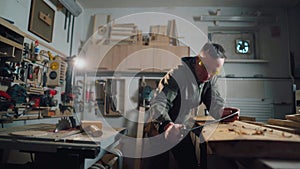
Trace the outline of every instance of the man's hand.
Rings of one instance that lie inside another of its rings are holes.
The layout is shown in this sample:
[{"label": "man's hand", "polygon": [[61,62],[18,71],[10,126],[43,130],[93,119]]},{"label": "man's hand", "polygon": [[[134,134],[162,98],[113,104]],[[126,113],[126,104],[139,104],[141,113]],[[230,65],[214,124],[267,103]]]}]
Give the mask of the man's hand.
[{"label": "man's hand", "polygon": [[[239,108],[231,107],[225,107],[227,108],[223,108],[221,116],[221,118],[229,115],[236,112],[239,112],[240,110]],[[236,120],[238,120],[239,116],[239,113],[229,118],[222,121],[223,122],[232,122]]]},{"label": "man's hand", "polygon": [[166,140],[171,143],[175,143],[175,144],[179,142],[182,138],[183,137],[181,131],[181,130],[184,126],[181,124],[175,124],[172,122],[171,122],[166,126],[164,135]]}]

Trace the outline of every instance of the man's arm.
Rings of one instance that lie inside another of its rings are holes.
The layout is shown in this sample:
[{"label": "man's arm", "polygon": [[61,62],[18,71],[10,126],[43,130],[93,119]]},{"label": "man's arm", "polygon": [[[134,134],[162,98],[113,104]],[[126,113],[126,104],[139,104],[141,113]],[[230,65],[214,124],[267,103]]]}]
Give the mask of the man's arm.
[{"label": "man's arm", "polygon": [[177,93],[178,89],[177,85],[173,78],[168,75],[167,75],[161,80],[155,95],[151,102],[151,106],[150,110],[152,118],[155,122],[155,125],[160,134],[161,133],[165,130],[165,127],[172,121],[168,113],[171,108],[173,107],[173,103],[172,103],[177,96],[179,94]]},{"label": "man's arm", "polygon": [[221,113],[220,113],[224,107],[225,103],[224,104],[224,100],[221,96],[219,92],[219,90],[217,82],[217,77],[213,77],[210,82],[207,83],[210,83],[205,85],[208,85],[205,90],[203,94],[202,93],[202,98],[203,102],[209,111],[210,115],[217,119],[221,118]]},{"label": "man's arm", "polygon": [[152,118],[156,120],[155,126],[159,134],[160,133],[164,133],[164,138],[170,143],[175,144],[179,142],[182,138],[181,130],[184,126],[181,124],[177,124],[173,123],[169,115],[169,111],[173,106],[173,102],[178,95],[178,91],[176,87],[175,87],[171,85],[175,85],[170,81],[167,82],[169,83],[161,83],[160,85],[164,84],[158,88],[157,94],[153,100],[152,104],[151,105],[151,109]]},{"label": "man's arm", "polygon": [[[217,78],[218,77],[214,77],[210,82],[210,86],[204,94],[202,98],[204,99],[204,103],[207,107],[211,116],[212,116],[216,119],[220,119],[221,118],[229,115],[238,111],[239,113],[240,109],[239,108],[233,107],[225,107],[225,103],[223,98],[221,96],[218,89]],[[238,114],[234,116],[223,121],[226,122],[231,122],[238,119],[239,115],[240,114]]]}]

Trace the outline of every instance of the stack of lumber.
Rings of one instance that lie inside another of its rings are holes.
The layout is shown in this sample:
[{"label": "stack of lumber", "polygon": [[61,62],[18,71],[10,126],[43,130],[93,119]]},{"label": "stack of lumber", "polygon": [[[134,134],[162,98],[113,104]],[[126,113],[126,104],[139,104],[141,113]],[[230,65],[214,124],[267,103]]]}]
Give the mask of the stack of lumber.
[{"label": "stack of lumber", "polygon": [[119,42],[128,43],[136,43],[138,38],[139,30],[137,29],[137,25],[136,25],[133,23],[119,23],[119,24],[112,22],[109,26],[108,32],[109,31],[107,40],[111,43],[114,42],[121,43]]},{"label": "stack of lumber", "polygon": [[291,115],[286,115],[284,120],[282,119],[269,119],[267,123],[270,125],[279,127],[278,128],[278,129],[282,128],[283,129],[286,131],[293,133],[300,134],[300,114],[293,114]]},{"label": "stack of lumber", "polygon": [[296,134],[300,134],[300,114],[295,114],[291,115],[287,115],[285,116],[286,118],[285,120],[281,119],[274,119],[272,118],[267,121],[267,123],[259,122],[255,121],[255,118],[253,118],[253,119],[249,117],[241,118],[241,116],[239,120],[244,122],[257,125],[274,129],[291,133]]},{"label": "stack of lumber", "polygon": [[151,25],[150,28],[150,34],[151,36],[150,41],[150,45],[155,46],[166,46],[164,45],[170,46],[168,45],[175,46],[179,46],[178,37],[175,20],[169,20],[168,23],[168,25]]}]

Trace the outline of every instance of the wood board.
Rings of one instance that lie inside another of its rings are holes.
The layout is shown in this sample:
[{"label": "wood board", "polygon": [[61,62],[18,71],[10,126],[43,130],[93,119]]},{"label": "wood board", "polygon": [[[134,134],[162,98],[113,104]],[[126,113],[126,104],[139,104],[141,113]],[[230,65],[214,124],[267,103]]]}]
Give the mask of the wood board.
[{"label": "wood board", "polygon": [[75,142],[84,143],[91,143],[93,144],[102,142],[104,140],[111,138],[119,133],[125,131],[125,128],[119,128],[103,127],[103,135],[100,137],[92,137],[78,129],[64,130],[57,132],[53,132],[55,128],[55,124],[32,124],[34,125],[16,126],[17,127],[4,128],[0,130],[0,138],[3,137],[7,138],[12,137],[21,137],[24,139],[32,140],[47,141],[49,144],[57,142],[68,142],[77,143]]},{"label": "wood board", "polygon": [[12,132],[9,134],[16,136],[32,137],[44,136],[48,134],[48,132],[44,131],[29,130],[27,131],[20,131]]},{"label": "wood board", "polygon": [[300,124],[300,114],[294,114],[292,115],[286,115],[285,118],[292,121],[299,122]]},{"label": "wood board", "polygon": [[212,116],[197,116],[193,118],[195,119],[194,120],[197,122],[203,122],[215,120],[214,119]]},{"label": "wood board", "polygon": [[295,134],[300,134],[300,129],[293,128],[280,126],[267,124],[262,122],[248,121],[242,121],[244,122],[260,126],[262,126],[278,130],[283,131],[284,131]]},{"label": "wood board", "polygon": [[300,128],[300,122],[297,122],[289,120],[273,119],[269,119],[268,122],[268,124],[281,126],[285,127]]}]

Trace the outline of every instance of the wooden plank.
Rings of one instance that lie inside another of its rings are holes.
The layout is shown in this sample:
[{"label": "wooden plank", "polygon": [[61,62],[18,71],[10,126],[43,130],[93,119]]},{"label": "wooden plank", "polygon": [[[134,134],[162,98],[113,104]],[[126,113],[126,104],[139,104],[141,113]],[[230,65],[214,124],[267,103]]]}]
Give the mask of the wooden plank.
[{"label": "wooden plank", "polygon": [[19,29],[19,28],[14,25],[9,23],[9,22],[2,18],[0,18],[0,24],[17,33],[23,36],[25,35],[25,33]]},{"label": "wooden plank", "polygon": [[102,129],[102,122],[101,121],[97,121],[93,120],[95,121],[87,120],[81,120],[81,124],[80,125],[82,129],[86,129],[84,128],[88,127],[92,125],[96,126],[100,129]]},{"label": "wooden plank", "polygon": [[[136,157],[141,157],[142,153],[142,149],[143,145],[142,144],[142,139],[140,138],[143,138],[145,117],[145,108],[143,107],[139,107],[138,124],[137,128],[137,132],[136,149]],[[136,158],[134,165],[134,169],[139,169],[141,166],[141,160],[140,158]]]},{"label": "wooden plank", "polygon": [[298,122],[296,122],[289,120],[273,119],[269,119],[268,122],[268,124],[281,126],[285,127],[300,128],[300,123]]},{"label": "wooden plank", "polygon": [[298,129],[286,127],[279,126],[267,124],[262,122],[245,121],[242,122],[244,122],[260,126],[262,126],[278,130],[283,131],[284,131],[295,134],[300,134],[300,129]]},{"label": "wooden plank", "polygon": [[106,25],[107,25],[107,24],[109,21],[110,16],[109,15],[101,14],[96,14],[92,17],[94,17],[93,24],[93,33],[97,31],[102,27]]},{"label": "wooden plank", "polygon": [[246,121],[244,120],[249,121],[256,121],[256,118],[255,117],[243,116],[239,116],[239,120],[242,121]]},{"label": "wooden plank", "polygon": [[246,122],[247,123],[256,125],[260,126],[264,126],[267,124],[262,122],[250,121],[244,120],[241,122]]},{"label": "wooden plank", "polygon": [[46,130],[50,128],[54,129],[55,128],[55,124],[50,124],[43,123],[39,124],[34,124],[22,126],[18,126],[7,128],[2,128],[0,129],[0,133],[6,133],[15,131],[26,130],[34,129],[39,128],[39,130]]},{"label": "wooden plank", "polygon": [[0,41],[10,45],[14,47],[16,47],[22,50],[23,50],[23,48],[22,44],[19,44],[13,41],[2,36],[0,36]]},{"label": "wooden plank", "polygon": [[113,31],[112,30],[111,35],[121,36],[125,36],[125,39],[127,36],[127,38],[131,36],[138,35],[136,33],[130,32],[121,32]]},{"label": "wooden plank", "polygon": [[300,122],[300,114],[294,114],[292,115],[286,115],[285,118],[292,121],[299,122]]},{"label": "wooden plank", "polygon": [[18,131],[12,132],[9,134],[16,136],[32,137],[35,137],[44,136],[48,134],[49,133],[45,131],[31,130],[28,130],[24,131]]},{"label": "wooden plank", "polygon": [[215,120],[214,119],[212,116],[197,116],[193,118],[195,119],[194,120],[197,122],[203,122]]},{"label": "wooden plank", "polygon": [[263,126],[266,127],[282,131],[284,131],[295,134],[300,134],[300,129],[298,129],[292,128],[279,126],[267,124]]},{"label": "wooden plank", "polygon": [[118,24],[112,24],[112,27],[117,27],[130,28],[136,28],[137,26],[133,23],[122,23]]}]

